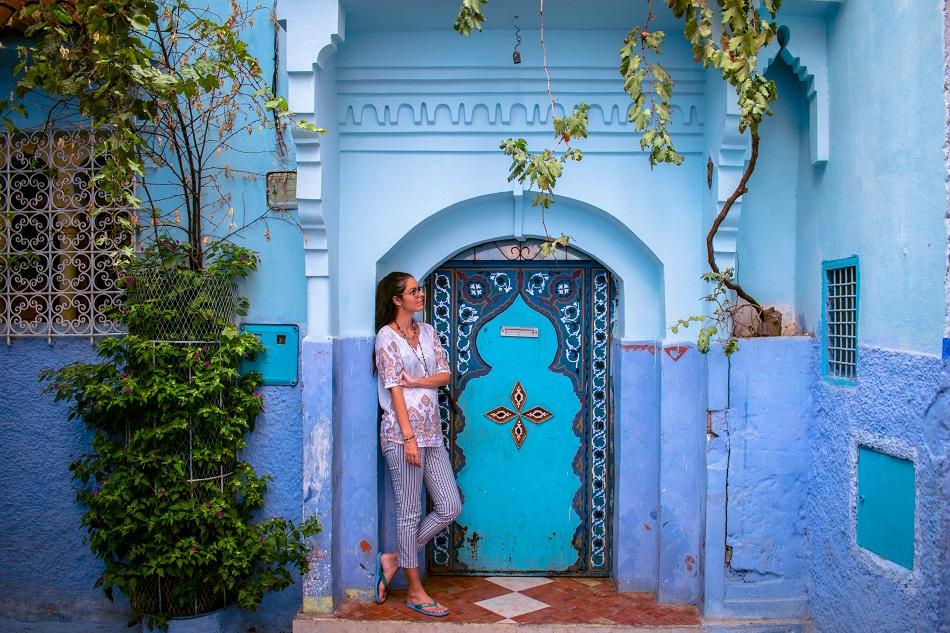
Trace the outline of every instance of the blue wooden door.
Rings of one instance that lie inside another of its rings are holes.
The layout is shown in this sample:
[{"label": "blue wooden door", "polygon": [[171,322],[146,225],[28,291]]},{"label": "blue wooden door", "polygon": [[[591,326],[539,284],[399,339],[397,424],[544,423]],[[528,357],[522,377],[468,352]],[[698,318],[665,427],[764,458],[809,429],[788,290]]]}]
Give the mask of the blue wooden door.
[{"label": "blue wooden door", "polygon": [[430,317],[450,357],[453,370],[452,391],[460,408],[457,415],[442,403],[450,452],[463,500],[462,514],[451,528],[436,538],[429,551],[429,568],[432,573],[597,575],[609,573],[610,474],[609,338],[614,296],[608,272],[592,263],[450,262],[430,276]]}]

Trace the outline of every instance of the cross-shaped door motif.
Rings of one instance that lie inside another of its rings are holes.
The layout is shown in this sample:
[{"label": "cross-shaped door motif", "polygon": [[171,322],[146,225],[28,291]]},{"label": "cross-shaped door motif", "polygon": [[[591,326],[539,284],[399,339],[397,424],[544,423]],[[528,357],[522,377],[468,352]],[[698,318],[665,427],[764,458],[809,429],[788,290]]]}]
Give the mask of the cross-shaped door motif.
[{"label": "cross-shaped door motif", "polygon": [[523,422],[523,417],[536,424],[540,424],[552,418],[554,414],[539,406],[532,407],[526,411],[521,411],[527,400],[526,392],[520,382],[516,381],[510,396],[511,401],[517,411],[513,411],[505,406],[499,406],[483,414],[495,423],[504,424],[517,417],[511,433],[517,448],[520,449],[527,435],[527,428]]}]

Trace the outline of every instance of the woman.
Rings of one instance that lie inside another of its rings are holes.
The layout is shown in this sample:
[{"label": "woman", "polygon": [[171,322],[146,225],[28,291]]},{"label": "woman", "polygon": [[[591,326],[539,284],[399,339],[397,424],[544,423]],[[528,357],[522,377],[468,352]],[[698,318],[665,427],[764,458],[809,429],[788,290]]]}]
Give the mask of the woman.
[{"label": "woman", "polygon": [[[461,504],[452,468],[444,443],[438,403],[438,388],[448,384],[450,377],[448,364],[439,339],[431,325],[416,323],[412,316],[424,307],[424,290],[410,274],[393,271],[378,283],[376,295],[376,334],[374,364],[378,377],[378,399],[383,412],[380,433],[381,446],[391,473],[396,504],[397,551],[377,554],[375,601],[380,604],[385,601],[389,584],[399,568],[403,569],[408,584],[407,607],[424,615],[437,617],[448,616],[448,609],[436,602],[423,588],[418,571],[418,553],[430,540],[453,522],[459,515]],[[421,489],[423,480],[433,503],[434,510],[421,520]]]}]

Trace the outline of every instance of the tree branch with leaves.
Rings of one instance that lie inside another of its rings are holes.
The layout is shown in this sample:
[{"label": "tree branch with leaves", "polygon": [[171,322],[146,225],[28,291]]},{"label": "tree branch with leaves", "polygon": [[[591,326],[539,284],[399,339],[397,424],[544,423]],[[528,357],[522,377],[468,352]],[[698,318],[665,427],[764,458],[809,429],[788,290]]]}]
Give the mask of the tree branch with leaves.
[{"label": "tree branch with leaves", "polygon": [[[771,104],[777,97],[776,85],[758,72],[758,55],[777,35],[776,16],[782,0],[665,0],[673,15],[682,21],[684,37],[691,47],[696,63],[719,71],[724,81],[734,89],[740,112],[738,127],[740,133],[750,132],[751,156],[734,191],[727,199],[709,228],[706,238],[707,256],[710,272],[704,274],[705,281],[715,284],[713,292],[705,298],[720,307],[709,317],[692,317],[678,322],[676,327],[687,327],[691,321],[710,319],[714,322],[700,333],[701,347],[708,350],[708,340],[718,332],[730,332],[725,347],[728,354],[736,349],[735,337],[731,336],[730,322],[736,307],[724,293],[732,291],[760,312],[762,307],[734,278],[733,269],[720,270],[715,257],[714,238],[740,196],[748,192],[748,183],[756,167],[761,141],[759,127],[764,117],[772,114]],[[680,165],[685,158],[676,150],[670,131],[674,81],[659,60],[666,32],[652,28],[654,18],[653,0],[645,0],[646,21],[630,30],[619,52],[619,69],[625,91],[631,99],[626,118],[640,136],[640,148],[647,152],[651,168],[662,163]],[[587,104],[578,104],[570,117],[554,117],[554,101],[552,96],[551,109],[556,143],[553,148],[532,153],[524,139],[507,139],[500,145],[503,152],[513,160],[508,178],[538,188],[531,204],[545,210],[554,202],[554,189],[567,161],[581,161],[583,151],[569,146],[571,140],[587,137]],[[483,29],[486,19],[483,9],[489,0],[463,0],[453,28],[464,36]],[[567,243],[563,235],[555,241],[548,237],[547,252]],[[568,150],[558,153],[561,142],[568,143]],[[543,34],[543,0],[539,0],[541,9],[541,26]],[[549,77],[545,53],[545,74]]]},{"label": "tree branch with leaves", "polygon": [[[308,121],[292,121],[286,103],[263,78],[261,66],[242,37],[264,10],[232,1],[223,16],[179,0],[122,0],[108,3],[80,0],[73,3],[31,2],[17,14],[31,45],[20,47],[14,94],[0,103],[7,129],[14,130],[13,114],[25,116],[24,97],[42,91],[74,107],[59,111],[74,121],[77,114],[96,132],[97,184],[115,203],[141,210],[154,239],[165,233],[180,231],[189,250],[191,268],[201,270],[207,250],[242,229],[270,217],[289,222],[291,218],[261,213],[238,226],[225,182],[239,177],[256,178],[264,174],[242,174],[227,164],[231,154],[248,152],[239,148],[238,137],[272,129],[279,133],[288,122],[319,134],[325,131]],[[61,123],[51,110],[45,126],[52,128]],[[142,230],[142,226],[127,226],[128,230]]]}]

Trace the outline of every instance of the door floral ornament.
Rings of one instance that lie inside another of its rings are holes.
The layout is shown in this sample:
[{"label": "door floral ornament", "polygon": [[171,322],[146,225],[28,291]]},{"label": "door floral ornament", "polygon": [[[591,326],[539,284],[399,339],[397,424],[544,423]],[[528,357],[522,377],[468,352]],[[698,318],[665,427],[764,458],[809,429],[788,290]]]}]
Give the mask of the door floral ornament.
[{"label": "door floral ornament", "polygon": [[503,405],[494,408],[484,414],[489,419],[499,424],[504,424],[516,418],[516,422],[511,431],[516,447],[520,449],[527,436],[527,428],[523,422],[523,418],[537,424],[544,423],[553,417],[553,413],[539,406],[532,407],[526,411],[522,411],[527,399],[527,395],[520,381],[516,381],[509,398],[515,408],[515,412]]}]

